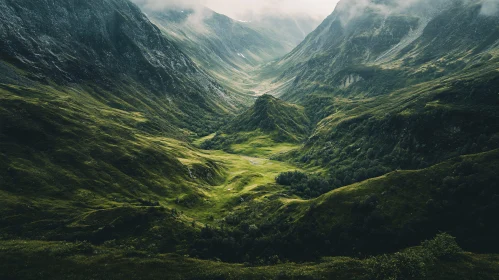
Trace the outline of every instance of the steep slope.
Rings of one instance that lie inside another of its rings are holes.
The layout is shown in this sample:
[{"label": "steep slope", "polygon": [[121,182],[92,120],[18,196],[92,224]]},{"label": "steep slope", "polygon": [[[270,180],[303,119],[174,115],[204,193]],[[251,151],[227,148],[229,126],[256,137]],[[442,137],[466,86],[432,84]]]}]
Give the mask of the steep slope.
[{"label": "steep slope", "polygon": [[[135,5],[125,0],[57,1],[13,1],[1,0],[0,5],[0,42],[2,73],[0,80],[0,186],[1,213],[0,226],[3,238],[13,238],[61,240],[87,240],[97,243],[115,239],[126,239],[137,232],[129,227],[129,223],[136,224],[133,228],[147,225],[172,216],[171,212],[159,206],[173,204],[178,197],[193,197],[201,201],[205,196],[204,189],[223,181],[224,167],[219,163],[197,153],[185,140],[197,133],[206,133],[233,110],[230,98],[219,85],[201,70],[154,26]],[[158,225],[166,236],[162,248],[172,252],[180,241],[168,233],[173,230],[192,232],[196,230],[183,224],[188,218],[184,216]]]},{"label": "steep slope", "polygon": [[[314,86],[320,84],[323,76],[342,80],[337,68],[349,75],[355,70],[363,80],[352,77],[340,92],[332,87],[307,92],[308,86],[300,78],[284,97],[300,101],[297,106],[267,95],[260,96],[253,106],[221,127],[237,106],[236,97],[226,93],[212,78],[201,70],[170,40],[147,17],[127,0],[54,0],[28,1],[0,0],[0,278],[12,279],[121,279],[125,278],[234,279],[495,279],[499,270],[497,234],[499,142],[499,98],[499,59],[494,43],[495,35],[484,41],[484,32],[477,35],[484,48],[474,48],[464,31],[430,32],[427,38],[401,44],[407,30],[420,30],[409,18],[427,15],[427,10],[399,11],[394,23],[389,23],[392,15],[380,16],[380,6],[392,1],[375,1],[376,6],[361,17],[365,22],[349,30],[356,35],[340,37],[339,43],[329,38],[322,48],[334,43],[343,52],[330,65],[276,63],[289,69],[282,77],[302,71]],[[309,196],[279,184],[279,174],[288,171],[310,175],[306,188],[322,188]],[[447,16],[472,14],[469,22],[452,21],[456,27],[494,22],[490,16],[483,22],[479,3],[453,6]],[[437,62],[432,57],[434,42],[448,48],[439,55],[449,55],[441,71],[431,77],[423,70]],[[377,39],[370,33],[373,22],[384,28],[381,18],[388,20],[386,34]],[[337,17],[348,24],[361,21],[356,16]],[[431,17],[421,32],[426,33],[439,16]],[[370,52],[376,53],[379,63],[362,57]],[[231,151],[197,149],[194,145]],[[217,21],[234,24],[222,16]],[[465,254],[457,244],[473,252]]]},{"label": "steep slope", "polygon": [[[298,144],[306,138],[309,132],[310,121],[305,114],[303,108],[297,105],[290,104],[269,95],[263,95],[258,98],[253,106],[233,119],[210,139],[201,144],[203,148],[214,149],[223,149],[234,153],[235,144],[240,146],[245,145],[254,148],[273,147],[279,152],[283,152],[296,147],[295,145],[283,146],[280,143]],[[239,153],[247,154],[248,150],[239,149]],[[251,153],[254,149],[248,149]],[[279,147],[284,148],[284,150],[277,148]],[[274,152],[272,148],[270,152]]]},{"label": "steep slope", "polygon": [[331,170],[330,176],[348,184],[377,176],[396,169],[414,169],[423,168],[449,158],[465,154],[491,150],[499,147],[499,127],[498,102],[496,90],[499,84],[498,62],[470,71],[464,71],[458,75],[434,80],[396,91],[388,95],[371,98],[350,99],[320,96],[309,96],[306,107],[310,114],[318,113],[326,116],[318,124],[313,134],[299,153],[294,155],[303,162],[327,167]]},{"label": "steep slope", "polygon": [[275,82],[283,85],[279,90],[284,100],[295,100],[304,106],[308,116],[317,126],[303,148],[289,157],[307,164],[325,167],[330,170],[329,178],[345,185],[381,175],[393,170],[424,168],[455,156],[498,148],[497,136],[499,132],[497,110],[498,102],[496,90],[499,76],[498,14],[487,15],[482,12],[482,1],[438,1],[430,5],[422,0],[407,6],[396,6],[397,1],[373,1],[368,4],[364,1],[342,1],[331,16],[299,46],[287,56],[272,66],[285,71]]},{"label": "steep slope", "polygon": [[313,31],[316,29],[324,18],[313,17],[305,14],[267,14],[263,13],[254,17],[250,17],[247,21],[243,21],[246,25],[251,27],[270,36],[281,43],[286,45],[288,50],[286,54],[297,46]]},{"label": "steep slope", "polygon": [[160,27],[166,36],[177,43],[188,55],[220,81],[227,87],[241,93],[251,94],[258,81],[254,80],[258,66],[283,56],[294,48],[315,26],[316,20],[307,18],[301,19],[296,19],[290,16],[286,17],[270,17],[255,22],[251,21],[238,21],[205,8],[201,10],[181,9],[167,9],[163,11],[151,11],[144,7],[148,16],[156,25]]},{"label": "steep slope", "polygon": [[273,65],[271,69],[280,75],[275,82],[283,86],[277,91],[287,99],[299,100],[309,93],[333,93],[337,95],[358,96],[374,96],[389,93],[395,89],[447,75],[473,65],[479,65],[490,58],[490,52],[497,49],[498,25],[499,17],[482,13],[482,1],[440,0],[430,2],[423,0],[402,4],[398,1],[341,1],[331,15],[291,53]]},{"label": "steep slope", "polygon": [[232,19],[224,15],[217,13],[206,8],[200,11],[171,9],[158,12],[146,10],[148,16],[159,26],[164,30],[166,35],[181,45],[186,46],[193,58],[204,64],[221,60],[225,63],[232,66],[230,70],[233,68],[241,70],[241,66],[254,66],[277,57],[284,54],[290,50],[277,40],[268,36],[264,33],[253,29],[250,25]]},{"label": "steep slope", "polygon": [[257,99],[254,105],[249,109],[234,119],[228,126],[226,132],[238,132],[251,131],[259,129],[267,133],[273,133],[277,134],[276,139],[298,141],[307,135],[309,122],[303,111],[299,106],[290,104],[269,95],[263,95]]},{"label": "steep slope", "polygon": [[[219,85],[201,70],[171,42],[163,37],[161,33],[133,3],[120,0],[111,0],[94,2],[66,1],[12,1],[2,0],[0,6],[2,68],[8,74],[2,78],[2,83],[15,83],[25,77],[36,83],[48,84],[52,82],[64,85],[93,85],[96,98],[103,98],[112,107],[129,111],[133,110],[149,113],[171,121],[161,124],[166,127],[173,125],[199,131],[203,130],[203,126],[211,126],[220,115],[231,109],[230,98]],[[99,90],[111,92],[112,96],[102,96]],[[32,83],[20,82],[24,85]]]}]

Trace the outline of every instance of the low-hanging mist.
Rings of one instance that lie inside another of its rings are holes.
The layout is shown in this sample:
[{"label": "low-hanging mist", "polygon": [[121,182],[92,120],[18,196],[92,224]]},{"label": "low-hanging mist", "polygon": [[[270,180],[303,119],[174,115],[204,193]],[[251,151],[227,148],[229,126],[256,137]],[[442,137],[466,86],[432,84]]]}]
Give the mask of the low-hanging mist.
[{"label": "low-hanging mist", "polygon": [[169,8],[189,8],[194,10],[198,10],[203,7],[207,7],[215,11],[226,15],[235,19],[246,20],[251,20],[259,17],[263,15],[267,16],[286,15],[294,15],[299,14],[314,17],[324,17],[331,13],[334,9],[339,0],[300,0],[296,1],[274,0],[258,0],[254,1],[234,0],[134,0],[132,1],[147,9],[155,10]]},{"label": "low-hanging mist", "polygon": [[455,5],[473,2],[482,3],[481,14],[485,16],[491,16],[497,14],[499,11],[499,0],[343,0],[338,3],[336,10],[339,14],[340,19],[343,25],[346,25],[350,21],[363,15],[366,11],[373,10],[379,13],[388,15],[395,13],[402,13],[410,11],[412,13],[425,13],[430,12],[437,13],[441,10],[450,5]]}]

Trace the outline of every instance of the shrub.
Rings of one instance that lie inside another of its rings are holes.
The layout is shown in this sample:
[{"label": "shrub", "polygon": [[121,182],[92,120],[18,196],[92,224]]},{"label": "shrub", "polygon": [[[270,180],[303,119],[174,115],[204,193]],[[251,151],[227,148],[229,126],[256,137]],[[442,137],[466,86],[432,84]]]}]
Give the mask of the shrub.
[{"label": "shrub", "polygon": [[446,233],[439,233],[434,239],[426,241],[422,244],[423,248],[431,253],[435,257],[441,259],[455,259],[459,254],[463,252],[463,251],[456,242],[454,237]]},{"label": "shrub", "polygon": [[424,278],[427,273],[427,266],[430,260],[427,255],[423,254],[419,251],[412,250],[408,250],[403,252],[399,252],[392,255],[383,255],[371,258],[367,262],[369,269],[370,279],[396,280],[401,279],[411,279]]},{"label": "shrub", "polygon": [[462,251],[455,241],[455,238],[446,233],[441,233],[431,240],[423,242],[421,247],[410,249],[390,255],[383,255],[370,258],[366,262],[369,274],[369,279],[378,280],[418,279],[425,278],[430,267],[434,265],[436,260],[441,259],[455,259]]},{"label": "shrub", "polygon": [[303,198],[308,199],[317,197],[321,195],[339,187],[337,180],[323,178],[317,175],[308,175],[304,173],[297,171],[293,171],[291,172],[286,172],[279,174],[276,178],[276,182],[281,185],[287,186],[288,191],[290,194],[297,195]]},{"label": "shrub", "polygon": [[293,184],[299,183],[304,180],[308,180],[308,176],[304,173],[297,171],[290,171],[292,172],[288,172],[280,173],[276,178],[276,182],[281,185],[290,186]]}]

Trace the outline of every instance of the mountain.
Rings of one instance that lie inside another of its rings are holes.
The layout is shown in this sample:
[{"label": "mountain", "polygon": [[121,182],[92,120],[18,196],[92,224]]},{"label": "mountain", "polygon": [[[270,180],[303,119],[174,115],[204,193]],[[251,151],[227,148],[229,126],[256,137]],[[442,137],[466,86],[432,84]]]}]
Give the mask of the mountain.
[{"label": "mountain", "polygon": [[308,134],[307,126],[309,125],[309,121],[305,115],[302,108],[285,102],[269,95],[263,95],[257,99],[254,105],[242,114],[236,117],[227,127],[227,131],[232,132],[252,131],[258,129],[268,133],[277,133],[276,139],[288,140],[293,141],[298,141]]},{"label": "mountain", "polygon": [[439,1],[432,5],[422,2],[416,2],[415,6],[397,8],[374,2],[364,8],[364,12],[351,15],[356,2],[342,1],[331,16],[299,46],[283,59],[270,66],[285,69],[275,82],[283,86],[276,92],[281,92],[284,100],[295,100],[304,106],[308,116],[317,126],[302,149],[289,157],[308,164],[326,167],[331,170],[331,177],[347,184],[378,176],[397,169],[415,169],[424,168],[456,156],[491,150],[499,147],[498,138],[498,122],[496,89],[499,81],[498,64],[498,15],[486,15],[482,13],[482,1]]},{"label": "mountain", "polygon": [[284,44],[288,45],[289,49],[286,53],[288,53],[297,46],[313,31],[317,28],[323,19],[322,18],[314,17],[309,15],[293,14],[267,14],[263,13],[263,14],[248,18],[244,23],[257,29],[261,32],[266,33]]},{"label": "mountain", "polygon": [[[14,1],[0,0],[0,45],[2,74],[0,80],[0,205],[2,239],[16,236],[23,239],[62,241],[88,240],[97,243],[134,236],[130,224],[140,227],[172,216],[170,210],[160,209],[147,211],[146,207],[158,206],[168,200],[183,202],[190,198],[201,202],[204,194],[196,185],[216,185],[223,177],[224,169],[220,163],[201,155],[191,154],[196,151],[187,141],[194,135],[210,132],[210,127],[219,123],[221,118],[230,116],[234,109],[231,98],[218,83],[199,68],[152,24],[138,7],[126,0],[54,1]],[[193,231],[176,219],[166,219],[161,227],[166,230]],[[175,237],[170,236],[162,240],[164,248],[178,244]]]},{"label": "mountain", "polygon": [[205,8],[201,9],[166,9],[162,11],[149,10],[145,8],[148,16],[164,33],[167,37],[178,44],[195,61],[220,81],[228,88],[244,94],[251,94],[258,81],[254,80],[254,73],[259,66],[283,56],[294,48],[315,26],[316,20],[312,18],[284,17],[265,17],[255,22],[251,21],[239,21]]},{"label": "mountain", "polygon": [[[303,107],[287,103],[270,95],[263,95],[258,98],[254,105],[233,119],[211,138],[201,144],[204,149],[221,149],[230,152],[234,152],[235,146],[238,153],[254,155],[255,150],[261,150],[265,147],[269,148],[272,155],[276,148],[280,152],[286,151],[305,140],[309,132],[310,121],[304,112]],[[289,143],[289,146],[283,143]]]},{"label": "mountain", "polygon": [[[103,100],[111,107],[129,111],[137,111],[147,114],[152,113],[158,122],[162,119],[171,119],[158,125],[166,127],[188,125],[190,130],[200,131],[214,123],[214,118],[234,108],[231,98],[222,87],[194,64],[174,43],[163,37],[161,33],[134,4],[126,1],[110,0],[95,2],[82,3],[77,1],[42,1],[35,3],[28,1],[1,1],[1,39],[2,67],[7,74],[2,77],[2,82],[26,85],[41,84],[47,85],[52,82],[62,85],[85,85],[94,87],[95,98]],[[105,97],[98,91],[106,91],[111,94]],[[25,82],[26,78],[33,82]]]},{"label": "mountain", "polygon": [[431,3],[422,0],[403,5],[396,1],[341,1],[331,15],[292,52],[272,66],[274,71],[279,75],[275,82],[283,86],[278,92],[288,99],[298,100],[309,93],[334,93],[338,95],[357,96],[375,96],[389,93],[396,89],[448,75],[459,71],[466,67],[478,67],[493,58],[497,45],[497,34],[498,19],[497,15],[487,15],[482,12],[482,1],[438,0]]}]

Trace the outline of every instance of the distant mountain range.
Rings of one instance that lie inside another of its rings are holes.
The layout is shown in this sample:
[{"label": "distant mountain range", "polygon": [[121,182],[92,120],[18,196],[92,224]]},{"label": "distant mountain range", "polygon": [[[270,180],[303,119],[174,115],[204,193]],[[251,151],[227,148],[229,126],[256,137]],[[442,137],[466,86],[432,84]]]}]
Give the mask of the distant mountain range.
[{"label": "distant mountain range", "polygon": [[183,9],[166,9],[162,11],[145,11],[155,24],[159,26],[167,37],[178,44],[189,56],[226,86],[246,95],[251,89],[252,85],[252,73],[261,65],[282,57],[290,51],[297,45],[319,24],[318,20],[311,17],[286,16],[262,18],[256,21],[239,21],[205,8],[201,10]]}]

